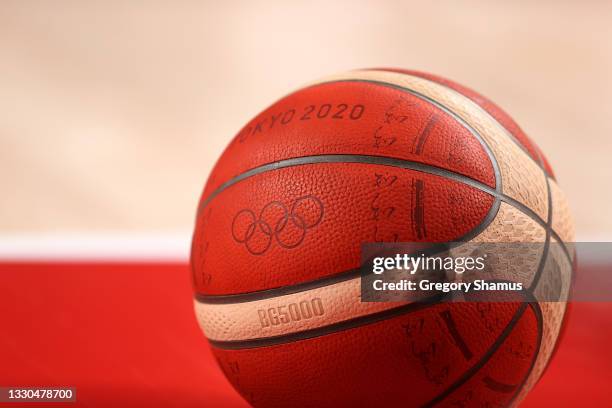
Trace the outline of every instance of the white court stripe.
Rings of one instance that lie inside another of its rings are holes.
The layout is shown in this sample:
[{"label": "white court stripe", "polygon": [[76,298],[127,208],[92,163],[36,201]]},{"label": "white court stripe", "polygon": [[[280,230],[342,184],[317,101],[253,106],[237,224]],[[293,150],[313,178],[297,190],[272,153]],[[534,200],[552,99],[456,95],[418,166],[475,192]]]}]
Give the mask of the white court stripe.
[{"label": "white court stripe", "polygon": [[191,232],[181,232],[165,234],[127,233],[114,232],[106,234],[94,234],[72,233],[53,234],[49,233],[0,235],[0,261],[16,260],[59,261],[77,261],[81,260],[92,261],[151,261],[188,262],[191,240]]}]

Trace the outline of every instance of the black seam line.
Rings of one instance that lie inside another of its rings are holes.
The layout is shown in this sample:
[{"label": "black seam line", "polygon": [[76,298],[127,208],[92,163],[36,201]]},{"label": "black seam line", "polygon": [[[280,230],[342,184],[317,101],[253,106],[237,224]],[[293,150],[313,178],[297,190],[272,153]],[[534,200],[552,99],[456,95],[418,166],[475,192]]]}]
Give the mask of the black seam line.
[{"label": "black seam line", "polygon": [[[493,166],[496,182],[496,189],[500,194],[502,193],[501,174],[497,160],[487,143],[477,130],[470,126],[466,121],[444,105],[433,99],[412,89],[382,81],[357,79],[348,79],[344,80],[338,80],[323,82],[327,84],[337,82],[360,82],[371,83],[401,90],[407,92],[432,104],[441,109],[463,125],[467,129],[479,140],[483,148],[487,154]],[[549,175],[543,166],[543,160],[540,153],[536,150],[538,156],[539,162],[532,158],[528,152],[518,141],[511,132],[483,108],[466,96],[444,85],[441,85],[450,91],[454,92],[476,104],[480,109],[501,127],[515,144],[524,151],[527,157],[535,163],[543,172],[547,185],[549,184]],[[571,261],[571,258],[565,245],[560,239],[556,239],[562,243],[563,250]],[[384,71],[388,73],[393,71]],[[369,70],[371,72],[377,70]],[[551,220],[549,215],[548,220]],[[428,79],[420,78],[426,80]]]},{"label": "black seam line", "polygon": [[[470,125],[462,118],[454,112],[439,102],[427,96],[409,88],[401,87],[379,81],[380,86],[388,86],[411,94],[435,106],[453,118],[464,127],[478,140],[488,157],[494,172],[495,184],[495,191],[502,195],[502,180],[501,173],[497,159],[493,152],[483,137]],[[257,169],[252,169],[226,182],[213,191],[210,196],[205,199],[198,208],[196,216],[196,220],[202,209],[217,195],[222,191],[232,185],[246,178],[264,171],[262,167],[269,166],[269,170],[277,169],[278,162],[259,167],[261,171],[257,172]],[[495,218],[501,205],[499,196],[495,195],[495,200],[485,218],[478,226],[464,236],[462,240],[469,240],[484,230]],[[447,175],[454,174],[462,177],[462,182],[468,184],[469,178],[450,171],[438,168],[441,171],[445,171],[446,177],[453,179]],[[435,166],[428,166],[432,168]]]},{"label": "black seam line", "polygon": [[[439,403],[459,388],[473,377],[483,366],[487,364],[490,359],[496,353],[513,330],[516,325],[519,321],[527,306],[528,305],[533,308],[532,304],[537,305],[536,300],[532,292],[528,289],[525,289],[520,292],[525,296],[525,300],[517,310],[510,321],[493,344],[481,358],[478,362],[467,371],[448,388],[424,405],[424,407],[430,407]],[[497,282],[509,282],[505,280],[494,280]]]},{"label": "black seam line", "polygon": [[[547,197],[547,203],[548,207],[547,216],[546,226],[545,230],[546,234],[541,263],[533,280],[529,288],[530,291],[535,291],[540,279],[546,263],[548,256],[551,238],[553,205],[550,184],[548,177],[546,177]],[[563,244],[559,238],[557,235],[557,241]],[[570,261],[569,252],[567,252],[568,257]]]},{"label": "black seam line", "polygon": [[[261,300],[292,294],[335,284],[360,277],[363,277],[361,273],[361,268],[355,268],[332,275],[292,285],[281,286],[262,290],[232,294],[211,295],[209,294],[195,293],[194,297],[197,302],[207,304],[230,304],[251,302]],[[454,242],[432,243],[432,247],[428,248],[427,254],[434,255],[446,250],[451,247],[459,246],[469,240],[471,235],[477,235],[489,225],[490,221],[484,218],[483,222],[463,237]],[[494,217],[498,209],[492,207],[490,213]],[[497,200],[497,206],[499,206],[499,200]]]},{"label": "black seam line", "polygon": [[[259,300],[296,293],[321,287],[345,281],[359,276],[360,272],[359,267],[330,276],[293,285],[279,287],[258,291],[225,295],[207,295],[199,293],[194,294],[195,300],[200,303],[211,304],[220,304],[241,303]],[[483,230],[487,228],[497,215],[501,202],[495,190],[490,188],[490,194],[494,196],[494,201],[482,222],[456,241],[468,241],[480,234]],[[408,162],[417,165],[426,166],[453,174],[455,173],[437,167],[426,165],[416,162]],[[378,158],[386,160],[400,160],[381,156],[364,156],[367,157]],[[473,185],[473,187],[480,190],[487,186],[481,182],[481,187]],[[477,181],[461,175],[456,175],[467,180]],[[347,163],[346,159],[333,162],[343,163]],[[288,159],[284,161],[292,161],[296,159]],[[327,155],[330,156],[344,156],[342,155]],[[436,175],[438,174],[431,172],[427,173]]]},{"label": "black seam line", "polygon": [[[284,168],[310,164],[333,163],[355,163],[380,165],[401,168],[418,171],[442,177],[468,185],[487,193],[515,207],[523,212],[546,229],[549,229],[547,223],[536,213],[528,207],[514,199],[501,193],[487,185],[471,178],[448,170],[418,162],[381,156],[336,154],[338,155],[323,155],[307,156],[283,160],[254,168],[224,183],[205,199],[198,209],[198,215],[210,201],[220,193],[231,186],[245,179],[265,172]],[[567,257],[572,260],[565,243],[553,229],[551,233],[561,245]]]},{"label": "black seam line", "polygon": [[532,309],[536,318],[537,324],[537,329],[538,337],[536,345],[530,366],[526,374],[511,399],[509,405],[513,405],[514,402],[520,393],[523,389],[533,370],[538,357],[540,352],[543,335],[543,316],[540,305],[536,302],[530,302],[529,305]]},{"label": "black seam line", "polygon": [[[279,287],[257,291],[225,295],[208,295],[197,293],[193,296],[198,303],[212,304],[225,304],[249,302],[259,300],[296,293],[338,283],[358,277],[360,274],[360,269],[356,268],[350,270],[322,278],[309,281],[293,285]],[[530,291],[534,286],[533,282],[541,275],[541,272],[545,265],[550,244],[550,233],[551,229],[547,229],[547,240],[544,245],[542,256],[535,275],[534,280],[530,286]],[[490,224],[491,220],[485,219],[479,226],[457,241],[468,241],[473,235],[477,235],[483,228]],[[487,218],[494,218],[500,204],[499,200],[496,201],[487,215]],[[557,239],[564,249],[565,249],[563,241]],[[569,259],[569,254],[566,249],[565,252]],[[518,206],[523,204],[515,203]],[[533,216],[538,217],[534,212]]]},{"label": "black seam line", "polygon": [[528,289],[530,292],[534,292],[537,286],[542,273],[546,264],[549,252],[550,244],[550,232],[548,229],[546,232],[546,236],[543,248],[541,259],[533,279]]},{"label": "black seam line", "polygon": [[[194,297],[197,302],[207,304],[228,304],[249,302],[297,293],[342,282],[348,280],[359,277],[361,273],[360,268],[355,268],[332,275],[296,284],[271,288],[262,290],[232,294],[211,295],[209,294],[195,293]],[[501,201],[496,197],[488,213],[481,223],[463,236],[450,243],[440,243],[447,246],[451,244],[459,245],[468,241],[478,235],[488,227],[498,213]],[[435,242],[432,249],[436,248]]]},{"label": "black seam line", "polygon": [[249,302],[287,295],[305,291],[338,283],[349,280],[358,278],[360,275],[360,268],[357,268],[341,272],[333,275],[292,285],[278,287],[257,291],[243,293],[224,295],[208,295],[197,293],[194,295],[196,302],[208,304],[228,304]]},{"label": "black seam line", "polygon": [[[282,286],[256,291],[233,294],[210,295],[199,293],[194,294],[194,299],[200,303],[209,304],[229,304],[250,302],[272,298],[296,293],[330,285],[357,278],[361,276],[361,268],[355,268],[332,275],[292,285]],[[484,221],[463,237],[453,242],[433,243],[426,253],[430,256],[444,251],[451,247],[457,247],[469,240],[471,235],[477,235],[489,225],[490,221],[485,218]],[[493,207],[490,212],[494,217],[498,209]],[[496,204],[499,206],[499,199]]]},{"label": "black seam line", "polygon": [[[253,176],[270,171],[297,166],[315,164],[327,164],[331,163],[346,164],[354,163],[380,165],[408,169],[418,171],[443,177],[469,185],[482,190],[486,187],[487,192],[495,192],[491,195],[501,194],[501,190],[495,189],[481,182],[464,175],[445,169],[439,167],[405,159],[400,159],[386,156],[347,154],[328,154],[324,155],[316,155],[304,156],[282,160],[256,167],[244,172],[222,184],[204,200],[203,200],[198,209],[198,215],[219,194],[235,184]],[[496,180],[496,185],[500,184]]]},{"label": "black seam line", "polygon": [[[499,165],[495,156],[485,140],[477,131],[462,118],[454,112],[439,102],[431,98],[412,89],[380,81],[364,80],[336,80],[312,85],[313,87],[327,83],[342,82],[358,82],[371,83],[400,90],[411,94],[437,107],[449,115],[463,126],[478,140],[485,151],[492,165],[496,182],[495,187],[501,194],[502,190],[502,180]],[[214,191],[202,202],[197,211],[196,218],[204,207],[217,195],[222,191],[235,183],[253,175],[261,173],[262,171],[253,173],[252,172],[258,169],[267,168],[263,171],[267,171],[283,167],[275,167],[278,163],[282,163],[288,160],[294,159],[286,159],[257,167],[247,171],[224,183]],[[315,156],[303,156],[306,157],[317,157]]]},{"label": "black seam line", "polygon": [[[547,176],[546,178],[548,210],[547,217],[547,223],[545,243],[541,261],[536,275],[528,290],[534,297],[535,301],[535,291],[539,282],[547,261],[550,252],[551,236],[552,227],[553,209],[553,203],[549,178]],[[523,380],[511,399],[512,404],[518,396],[532,372],[535,366],[540,350],[543,333],[543,318],[541,308],[537,302],[531,302],[530,305],[532,308],[536,317],[538,326],[538,339],[536,349],[529,368]],[[562,243],[562,248],[564,249],[569,260],[571,263],[571,258],[562,240],[557,235],[557,242]],[[541,155],[538,153],[540,160],[542,160]]]},{"label": "black seam line", "polygon": [[[549,229],[547,223],[541,217],[528,207],[514,199],[483,183],[466,176],[438,167],[413,161],[382,156],[343,154],[334,154],[332,155],[322,155],[306,156],[283,160],[254,168],[224,183],[212,193],[200,204],[199,213],[217,195],[231,186],[245,179],[268,171],[303,165],[327,163],[355,163],[387,166],[413,170],[442,177],[465,184],[487,193],[515,207],[523,212],[545,228]],[[554,230],[550,232],[561,244],[569,259],[571,258],[565,244]]]},{"label": "black seam line", "polygon": [[[434,83],[443,87],[450,91],[455,93],[460,96],[469,100],[477,106],[483,113],[487,115],[504,129],[509,137],[537,166],[541,168],[546,176],[549,176],[544,167],[543,161],[541,156],[537,150],[539,162],[534,159],[529,152],[526,147],[521,144],[515,136],[492,115],[476,102],[467,96],[441,83],[424,78],[417,75],[407,74],[399,72],[400,74],[410,76],[416,77],[420,79]],[[346,80],[339,80],[323,82],[322,84],[328,84],[338,82],[368,82],[400,89],[408,92],[416,96],[438,104],[435,106],[443,106],[438,102],[410,88],[401,87],[401,86],[382,81],[357,79],[353,80],[348,79]],[[380,72],[380,70],[367,70],[370,72]],[[399,73],[397,71],[382,71],[385,72]],[[448,113],[453,112],[448,109],[447,108]]]},{"label": "black seam line", "polygon": [[[427,404],[424,406],[429,407],[437,404],[472,378],[486,363],[502,345],[504,340],[514,328],[519,320],[513,318],[504,331],[489,350],[487,360],[482,359],[476,364],[481,366],[476,369],[471,369],[463,376],[447,389]],[[532,307],[536,300],[533,292],[537,286],[540,277],[547,261],[549,251],[552,228],[552,200],[550,192],[550,185],[547,178],[547,192],[548,208],[547,221],[544,226],[546,232],[546,236],[542,255],[534,279],[529,287],[525,292],[529,297],[531,302],[521,304],[525,306],[528,304]],[[542,333],[541,326],[541,318],[538,321],[538,353],[540,345]],[[525,382],[532,370],[535,362],[533,362],[528,371]],[[511,399],[514,400],[522,388],[522,384]],[[524,308],[519,314],[524,312]],[[518,310],[515,316],[520,312]]]},{"label": "black seam line", "polygon": [[453,111],[438,101],[413,89],[390,83],[382,81],[358,79],[347,79],[345,80],[336,80],[320,83],[316,85],[333,83],[350,82],[358,82],[369,83],[400,90],[408,93],[435,106],[453,118],[471,133],[480,143],[488,157],[493,168],[496,182],[496,187],[497,191],[502,192],[502,181],[501,172],[496,157],[484,138],[480,135],[481,134],[462,118]]},{"label": "black seam line", "polygon": [[[224,183],[211,193],[207,199],[203,201],[198,210],[198,215],[212,199],[229,187],[245,179],[268,171],[295,166],[325,163],[354,163],[380,165],[408,169],[438,176],[468,185],[479,190],[487,192],[495,198],[486,216],[479,225],[462,237],[458,238],[457,241],[467,241],[479,234],[496,218],[500,205],[500,199],[496,190],[478,181],[457,173],[441,168],[417,162],[392,158],[384,156],[348,155],[317,155],[288,159],[261,166],[250,170]],[[319,281],[313,281],[283,288],[275,288],[264,291],[259,291],[233,295],[211,295],[195,294],[196,300],[202,303],[222,303],[243,302],[264,298],[273,297],[272,293],[277,293],[277,296],[294,293],[323,286],[349,279],[355,274],[354,270],[349,270]]]},{"label": "black seam line", "polygon": [[564,252],[569,261],[571,262],[571,256],[565,242],[561,239],[557,232],[553,230],[551,226],[546,222],[539,217],[540,216],[528,207],[512,198],[505,195],[501,197],[501,200],[523,212],[543,227],[547,234],[553,237],[557,240]]},{"label": "black seam line", "polygon": [[282,160],[272,163],[260,166],[247,171],[224,183],[211,193],[207,199],[202,202],[197,212],[201,212],[212,199],[231,186],[247,178],[266,172],[279,169],[310,164],[337,163],[345,164],[353,163],[379,165],[407,169],[421,172],[442,177],[465,184],[480,190],[500,199],[522,210],[537,221],[542,225],[547,225],[535,212],[519,202],[507,196],[493,188],[481,182],[460,174],[438,167],[414,161],[381,156],[346,154],[333,154],[331,155],[320,155],[306,156]]},{"label": "black seam line", "polygon": [[[479,141],[487,154],[492,164],[494,170],[496,182],[496,190],[500,195],[496,197],[503,199],[504,196],[502,192],[501,179],[501,172],[496,157],[480,133],[454,112],[436,100],[429,97],[415,90],[390,83],[382,81],[357,79],[353,80],[339,80],[326,83],[341,82],[361,82],[372,83],[402,90],[422,99],[436,106],[451,116],[471,132]],[[543,172],[548,191],[548,212],[547,223],[551,225],[551,198],[550,191],[549,176],[543,166],[543,160],[540,152],[536,150],[538,157],[538,161],[534,160],[526,149],[514,136],[510,131],[506,128],[495,118],[483,108],[468,97],[455,90],[444,85],[439,84],[462,97],[466,98],[471,101],[487,116],[501,127],[510,138]],[[571,259],[563,242],[562,244],[567,256]],[[538,216],[527,207],[524,207],[534,214],[530,217]],[[428,81],[425,78],[417,77]],[[557,238],[559,237],[553,231]],[[560,243],[562,240],[557,239]]]},{"label": "black seam line", "polygon": [[[281,296],[295,293],[317,288],[337,283],[354,278],[359,276],[359,268],[356,268],[323,278],[292,285],[258,291],[226,295],[207,295],[199,293],[195,293],[195,300],[201,303],[212,304],[220,304],[239,303],[265,299],[277,296]],[[547,254],[549,249],[550,233],[557,238],[557,239],[569,260],[571,258],[565,244],[551,228],[532,211],[527,207],[513,199],[503,196],[502,200],[524,212],[536,221],[546,229],[547,239],[545,243],[543,251]],[[467,241],[482,231],[483,227],[488,226],[497,213],[500,203],[499,197],[498,197],[486,217],[490,219],[485,219],[480,225],[458,240],[459,241]],[[539,266],[530,289],[533,287],[533,282],[541,275],[541,271],[545,264],[547,256],[543,253]],[[486,191],[490,194],[495,194],[495,191]]]},{"label": "black seam line", "polygon": [[[520,319],[512,319],[508,324],[502,333],[491,348],[487,352],[479,362],[448,388],[424,406],[429,407],[437,404],[473,377],[488,361],[501,346],[507,337],[514,328]],[[547,229],[546,238],[542,255],[534,279],[535,285],[533,281],[529,288],[522,291],[527,297],[527,301],[521,304],[525,307],[530,303],[538,302],[537,301],[533,292],[533,288],[538,284],[535,281],[536,277],[540,276],[545,265],[547,259],[550,241],[550,229]],[[524,307],[523,310],[518,309],[514,317],[524,312]],[[484,361],[485,355],[487,359]]]},{"label": "black seam line", "polygon": [[[334,80],[320,83],[320,84],[340,82],[358,82],[371,83],[401,90],[411,94],[432,104],[450,115],[472,133],[479,141],[487,154],[493,166],[496,182],[496,191],[500,194],[499,198],[508,203],[516,206],[504,198],[501,182],[501,174],[497,160],[487,143],[477,130],[454,112],[438,101],[413,89],[382,81],[359,79],[347,79],[343,80]],[[439,84],[462,97],[466,98],[474,103],[487,115],[500,126],[515,144],[525,152],[527,157],[535,163],[543,172],[549,193],[549,203],[550,201],[550,195],[549,176],[543,166],[543,159],[539,151],[536,150],[539,162],[532,158],[524,146],[518,142],[514,135],[489,113],[483,108],[468,97],[442,84]],[[528,214],[534,219],[533,214],[537,217],[536,221],[546,228],[546,224],[543,224],[541,218],[530,209],[515,200],[513,201],[525,208],[520,208],[524,213],[526,208],[532,215]],[[571,262],[571,257],[564,242],[558,236],[555,231],[551,231],[553,235],[560,243],[567,257]],[[551,217],[551,206],[549,205],[548,223],[550,223]],[[417,77],[428,81],[425,78]],[[378,70],[368,70],[374,72]],[[395,72],[393,71],[383,71],[386,72]]]},{"label": "black seam line", "polygon": [[[495,176],[495,190],[499,193],[498,197],[502,200],[517,207],[546,228],[546,223],[534,212],[529,208],[507,196],[503,195],[501,181],[501,172],[496,158],[488,144],[480,134],[473,127],[454,112],[434,99],[428,96],[409,88],[381,81],[362,79],[343,79],[321,83],[348,82],[360,82],[371,83],[401,90],[407,92],[432,104],[439,108],[451,116],[460,123],[476,137],[489,157]],[[515,140],[520,148],[523,148],[514,137],[511,132],[502,125],[499,121],[477,104],[476,105],[487,115],[493,120],[510,136],[511,140]],[[529,160],[533,161],[544,174],[544,178],[550,190],[548,175],[544,169],[543,165],[534,160],[528,153]],[[552,231],[553,236],[559,241],[567,257],[571,260],[571,257],[563,241],[561,241],[555,231]],[[471,101],[468,97],[450,88],[448,89]],[[540,153],[538,151],[538,158],[542,161]],[[482,183],[476,182],[484,186],[489,187]],[[488,190],[489,194],[495,195]],[[550,214],[547,221],[550,221]],[[519,203],[520,207],[515,205]],[[472,186],[478,188],[477,186]]]},{"label": "black seam line", "polygon": [[483,356],[469,369],[463,375],[444,391],[422,406],[425,407],[430,407],[434,406],[442,401],[470,379],[482,368],[504,343],[511,333],[515,326],[523,315],[527,307],[528,303],[521,303],[514,315],[501,334]]},{"label": "black seam line", "polygon": [[[324,163],[357,162],[353,161],[314,160],[305,161],[309,158],[322,157],[366,157],[395,162],[397,164],[389,163],[370,163],[404,168],[436,175],[464,183],[494,196],[495,200],[485,219],[479,226],[488,226],[496,216],[500,206],[500,200],[512,205],[528,215],[546,229],[547,237],[551,232],[560,244],[569,260],[572,259],[565,244],[550,226],[551,222],[550,188],[548,176],[544,173],[548,189],[549,209],[547,224],[533,211],[521,203],[503,194],[499,166],[495,157],[486,142],[481,135],[460,117],[440,103],[428,97],[413,90],[395,85],[377,81],[360,81],[356,82],[369,82],[402,90],[410,93],[436,106],[451,116],[469,130],[479,141],[489,157],[493,167],[496,181],[496,188],[493,189],[485,184],[460,174],[434,166],[407,160],[390,158],[385,156],[343,155],[331,155],[309,156],[285,160],[265,165],[249,170],[221,185],[204,200],[198,209],[198,214],[217,195],[230,186],[244,179],[267,171],[305,164]],[[215,296],[200,295],[196,294],[196,300],[206,303],[229,303],[224,301],[217,302],[213,300]],[[475,228],[459,240],[468,240],[482,231],[483,228]],[[286,293],[294,293],[302,290],[298,289],[292,291],[290,286]],[[317,287],[325,285],[324,281],[319,284],[311,287]],[[500,124],[509,135],[513,135]],[[331,82],[351,82],[351,80]],[[360,163],[368,163],[364,161],[356,161]],[[414,166],[407,166],[408,162]],[[405,165],[397,165],[398,162]],[[338,275],[348,273],[344,272]]]},{"label": "black seam line", "polygon": [[217,348],[223,349],[234,350],[249,348],[265,347],[318,337],[341,331],[363,326],[421,310],[443,301],[448,295],[436,295],[421,301],[403,305],[397,307],[372,314],[358,317],[325,326],[298,332],[277,336],[245,340],[223,341],[208,339],[211,345]]}]

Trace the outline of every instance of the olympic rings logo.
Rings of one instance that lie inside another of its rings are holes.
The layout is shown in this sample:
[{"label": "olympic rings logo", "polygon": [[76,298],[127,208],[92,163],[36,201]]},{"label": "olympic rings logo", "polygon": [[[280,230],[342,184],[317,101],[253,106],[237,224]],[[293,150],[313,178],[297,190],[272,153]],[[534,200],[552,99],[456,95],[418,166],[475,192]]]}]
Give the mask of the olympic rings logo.
[{"label": "olympic rings logo", "polygon": [[258,214],[249,209],[243,209],[236,214],[232,222],[231,232],[235,241],[244,245],[249,252],[254,255],[264,254],[271,246],[274,240],[282,247],[288,249],[296,248],[304,241],[307,231],[316,226],[322,221],[324,210],[323,203],[316,196],[306,195],[295,200],[289,208],[280,201],[273,201],[265,205]]}]

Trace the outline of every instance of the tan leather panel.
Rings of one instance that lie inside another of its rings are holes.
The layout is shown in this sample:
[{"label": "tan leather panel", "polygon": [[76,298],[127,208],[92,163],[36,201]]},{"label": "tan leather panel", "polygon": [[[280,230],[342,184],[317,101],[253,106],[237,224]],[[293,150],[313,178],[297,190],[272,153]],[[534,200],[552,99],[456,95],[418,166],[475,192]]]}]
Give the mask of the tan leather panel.
[{"label": "tan leather panel", "polygon": [[[325,326],[357,317],[371,314],[400,306],[405,303],[394,302],[390,303],[375,302],[361,303],[360,298],[360,277],[350,280],[296,293],[256,301],[228,304],[206,304],[194,301],[197,319],[201,327],[209,339],[222,341],[243,340],[276,336]],[[323,313],[314,313],[320,304]],[[279,317],[285,312],[289,315],[288,319]],[[309,309],[311,310],[310,317],[306,317]],[[274,322],[277,317],[279,322]]]},{"label": "tan leather panel", "polygon": [[575,239],[574,223],[566,196],[554,180],[549,179],[552,202],[552,223],[553,229],[565,243],[573,243]]},{"label": "tan leather panel", "polygon": [[[534,245],[534,243],[544,243],[546,234],[544,228],[530,217],[516,208],[502,202],[495,218],[483,232],[474,238],[470,242],[482,244],[493,243],[490,251],[487,251],[488,258],[486,262],[487,268],[490,272],[491,279],[509,280],[523,283],[524,287],[528,287],[531,283],[539,266],[543,250],[543,245]],[[499,248],[499,244],[512,243],[506,247]],[[458,248],[452,251],[458,256],[463,256],[457,254]],[[486,245],[482,245],[483,250],[486,250]],[[474,246],[467,246],[468,249]]]},{"label": "tan leather panel", "polygon": [[539,215],[542,219],[546,220],[548,206],[546,182],[544,173],[540,167],[514,142],[506,129],[475,102],[455,91],[444,86],[425,79],[404,74],[384,71],[366,70],[359,70],[326,77],[309,85],[339,80],[365,80],[382,82],[410,89],[439,103],[460,117],[473,128],[479,132],[491,149],[498,162],[502,178],[502,187],[505,194],[527,206]]},{"label": "tan leather panel", "polygon": [[484,242],[505,243],[512,242],[529,243],[545,242],[545,229],[530,217],[518,209],[502,201],[496,217],[482,233],[472,239],[471,242],[486,243]]}]

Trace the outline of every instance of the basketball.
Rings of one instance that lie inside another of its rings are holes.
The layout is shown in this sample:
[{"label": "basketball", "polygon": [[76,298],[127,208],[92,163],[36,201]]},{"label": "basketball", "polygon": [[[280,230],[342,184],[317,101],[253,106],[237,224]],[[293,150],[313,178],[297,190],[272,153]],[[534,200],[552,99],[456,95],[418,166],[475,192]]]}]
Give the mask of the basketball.
[{"label": "basketball", "polygon": [[[444,78],[420,72],[379,68],[352,71],[315,81],[272,104],[239,130],[215,165],[199,201],[191,252],[191,266],[195,292],[194,305],[197,319],[225,376],[248,403],[256,407],[455,406],[505,406],[519,403],[543,374],[555,351],[567,317],[566,297],[554,302],[544,295],[543,278],[553,263],[559,272],[559,291],[569,292],[575,255],[569,246],[575,239],[569,206],[542,151],[501,108],[476,92]],[[381,242],[451,242],[455,241],[487,243],[539,243],[545,249],[523,270],[526,302],[362,302],[359,270],[362,244]]]}]

